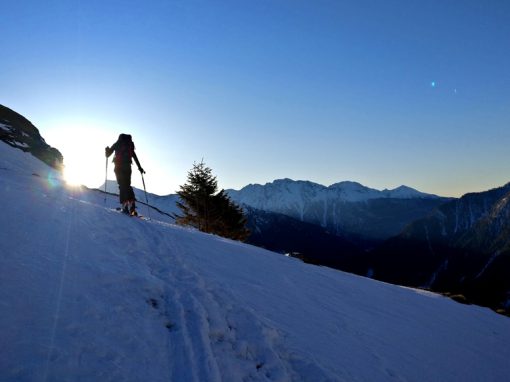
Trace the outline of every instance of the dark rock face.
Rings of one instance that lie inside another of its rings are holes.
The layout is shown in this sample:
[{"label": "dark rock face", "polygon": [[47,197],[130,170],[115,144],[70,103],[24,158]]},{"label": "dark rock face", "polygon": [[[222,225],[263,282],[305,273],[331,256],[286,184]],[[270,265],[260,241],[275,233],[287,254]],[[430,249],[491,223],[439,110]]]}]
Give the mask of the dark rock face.
[{"label": "dark rock face", "polygon": [[284,253],[290,256],[298,258],[308,263],[327,266],[351,272],[357,272],[361,270],[358,266],[358,259],[363,252],[357,245],[348,239],[330,233],[320,226],[304,222],[285,215],[255,209],[245,206],[244,210],[247,218],[247,225],[251,232],[247,242],[251,244],[277,252]]},{"label": "dark rock face", "polygon": [[[425,216],[436,207],[445,202],[445,198],[429,199],[399,199],[382,198],[369,200],[363,202],[339,203],[335,204],[335,209],[328,217],[326,228],[331,231],[339,234],[343,233],[369,241],[382,241],[398,234],[410,223],[419,218]],[[313,222],[311,218],[309,221]]]},{"label": "dark rock face", "polygon": [[61,170],[63,166],[63,156],[58,150],[48,145],[35,126],[23,116],[0,104],[0,140],[11,146],[30,153],[45,163],[58,170]]},{"label": "dark rock face", "polygon": [[437,208],[427,217],[411,224],[398,236],[387,241],[369,255],[368,263],[374,278],[385,281],[404,285],[428,288],[435,291],[464,295],[469,301],[510,312],[510,183],[505,186],[484,192],[467,194],[461,198],[447,203]]}]

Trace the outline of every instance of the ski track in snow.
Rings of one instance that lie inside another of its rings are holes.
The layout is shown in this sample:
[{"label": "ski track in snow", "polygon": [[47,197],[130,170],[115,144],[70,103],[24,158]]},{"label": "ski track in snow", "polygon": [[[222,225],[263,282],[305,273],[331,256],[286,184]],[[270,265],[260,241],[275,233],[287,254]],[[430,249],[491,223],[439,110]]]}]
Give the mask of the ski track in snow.
[{"label": "ski track in snow", "polygon": [[[133,219],[89,201],[80,200],[78,195],[71,194],[62,198],[50,198],[47,205],[55,204],[52,209],[59,219],[66,219],[67,230],[63,237],[57,236],[54,241],[45,237],[49,247],[58,247],[62,241],[65,245],[56,251],[43,255],[43,259],[51,262],[55,275],[51,276],[53,297],[47,300],[55,302],[48,313],[49,321],[41,342],[41,352],[47,354],[32,376],[28,369],[11,370],[14,380],[29,380],[40,372],[40,381],[59,380],[76,367],[84,373],[75,375],[77,381],[92,378],[111,381],[122,380],[141,380],[142,376],[134,367],[125,365],[135,343],[146,342],[143,335],[127,339],[115,323],[119,317],[137,315],[129,308],[130,302],[125,301],[103,310],[93,308],[94,298],[100,299],[101,290],[108,290],[113,296],[132,295],[134,290],[141,289],[143,297],[138,302],[151,312],[147,317],[139,317],[140,329],[147,332],[153,331],[153,320],[159,321],[165,350],[155,359],[168,366],[167,375],[161,375],[161,367],[153,367],[154,360],[142,359],[137,360],[146,377],[147,370],[157,370],[159,375],[154,375],[148,380],[203,381],[241,380],[280,381],[291,380],[286,366],[272,348],[273,337],[278,337],[273,330],[263,327],[250,311],[232,303],[232,297],[225,292],[219,293],[185,262],[186,254],[172,234],[170,224]],[[115,251],[99,262],[104,264],[105,278],[80,282],[81,262],[92,253],[81,253],[79,247],[84,235],[101,242],[108,237]],[[106,217],[115,213],[114,218],[123,222],[123,230],[113,233],[93,229],[98,213],[87,215],[87,209],[104,209]],[[85,332],[81,315],[85,321],[93,321],[109,344],[89,338],[92,333]],[[35,226],[41,227],[54,216],[42,216],[36,213],[31,219]],[[94,369],[103,369],[103,374],[95,375]],[[41,193],[41,199],[49,199],[48,194]],[[64,342],[71,345],[65,352]],[[155,247],[160,251],[153,257]],[[83,289],[88,290],[85,295],[80,295]]]},{"label": "ski track in snow", "polygon": [[[279,335],[275,330],[263,326],[255,314],[240,306],[234,306],[235,299],[225,291],[219,292],[222,288],[214,287],[213,282],[205,280],[186,263],[185,258],[190,255],[179,245],[178,241],[154,235],[153,239],[163,252],[171,249],[172,257],[158,257],[159,262],[148,265],[152,275],[165,283],[163,294],[151,299],[155,308],[160,311],[171,334],[171,353],[179,357],[172,362],[173,368],[171,372],[172,380],[198,381],[249,380],[285,381],[292,379],[288,367],[273,348]],[[154,231],[149,227],[143,235],[149,235]]]},{"label": "ski track in snow", "polygon": [[0,345],[0,381],[7,381],[279,381],[502,381],[510,375],[510,321],[483,308],[461,305],[437,295],[381,283],[321,267],[316,267],[257,248],[172,225],[169,219],[154,212],[154,221],[131,218],[111,209],[118,201],[109,195],[105,206],[103,195],[95,191],[68,188],[40,162],[18,150],[0,145],[0,195],[5,205],[0,220]]}]

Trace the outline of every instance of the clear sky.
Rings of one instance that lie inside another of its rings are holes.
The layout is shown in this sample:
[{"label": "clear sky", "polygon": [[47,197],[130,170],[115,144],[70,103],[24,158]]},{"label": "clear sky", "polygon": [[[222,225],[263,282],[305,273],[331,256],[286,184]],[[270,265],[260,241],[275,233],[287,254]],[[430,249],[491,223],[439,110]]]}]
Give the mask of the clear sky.
[{"label": "clear sky", "polygon": [[[132,133],[145,174],[148,190],[160,194],[174,193],[183,182],[194,161],[204,160],[218,177],[220,188],[240,188],[249,183],[265,183],[278,178],[309,180],[327,185],[349,179],[377,189],[392,188],[405,184],[423,191],[453,196],[503,185],[510,180],[510,2],[505,0],[355,1],[300,0],[166,1],[6,1],[0,1],[0,103],[26,116],[37,126],[48,143],[62,151],[67,166],[87,185],[97,187],[104,181],[104,147],[113,144],[119,133]],[[134,185],[141,187],[140,177],[134,173]],[[115,178],[110,164],[109,180]]]}]

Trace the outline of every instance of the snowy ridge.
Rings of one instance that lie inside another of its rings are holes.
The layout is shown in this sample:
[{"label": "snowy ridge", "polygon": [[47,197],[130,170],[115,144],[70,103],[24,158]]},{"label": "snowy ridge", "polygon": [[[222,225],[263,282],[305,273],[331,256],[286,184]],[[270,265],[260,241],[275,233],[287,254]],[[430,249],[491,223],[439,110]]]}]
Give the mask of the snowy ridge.
[{"label": "snowy ridge", "polygon": [[392,190],[385,189],[381,192],[388,198],[406,199],[419,198],[437,198],[436,195],[429,194],[418,191],[410,187],[402,185]]},{"label": "snowy ridge", "polygon": [[294,181],[290,179],[281,179],[264,185],[255,184],[251,184],[238,191],[234,190],[228,190],[229,194],[232,198],[240,203],[249,205],[255,208],[272,211],[279,208],[293,208],[315,203],[319,201],[324,203],[339,202],[361,202],[374,199],[385,198],[408,199],[420,198],[425,199],[435,199],[440,198],[436,195],[423,193],[406,186],[401,186],[395,189],[391,190],[386,189],[381,191],[364,186],[356,182],[345,181],[333,184],[328,187],[315,183],[307,181]]},{"label": "snowy ridge", "polygon": [[227,191],[230,197],[239,204],[248,206],[260,210],[286,215],[308,223],[319,225],[337,235],[348,235],[369,240],[383,240],[396,235],[407,225],[414,220],[426,216],[433,208],[447,200],[435,195],[425,194],[405,186],[401,186],[393,190],[387,190],[381,191],[366,187],[358,183],[348,181],[336,183],[328,187],[307,181],[295,181],[288,179],[282,179],[263,185],[251,184],[238,191],[232,190]]},{"label": "snowy ridge", "polygon": [[103,381],[390,381],[502,381],[510,374],[510,320],[483,308],[461,305],[440,296],[382,283],[325,268],[313,266],[251,246],[175,226],[156,216],[150,221],[127,217],[110,209],[116,205],[116,197],[108,197],[105,207],[104,196],[96,191],[65,187],[51,169],[32,157],[4,144],[0,144],[0,196],[6,205],[0,219],[0,327],[9,329],[0,331],[0,381],[98,380]]}]

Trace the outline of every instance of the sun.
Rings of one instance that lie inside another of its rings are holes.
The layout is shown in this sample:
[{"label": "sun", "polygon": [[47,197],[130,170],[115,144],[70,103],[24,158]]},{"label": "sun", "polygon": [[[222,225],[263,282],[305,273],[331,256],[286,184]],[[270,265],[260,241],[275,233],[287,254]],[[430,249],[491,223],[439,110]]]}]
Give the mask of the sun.
[{"label": "sun", "polygon": [[99,187],[105,183],[107,160],[104,154],[104,148],[112,144],[116,140],[116,135],[107,129],[103,129],[95,125],[75,122],[73,123],[66,123],[64,127],[54,127],[49,132],[47,140],[49,144],[57,148],[62,154],[64,158],[64,167],[63,176],[67,184],[74,186],[84,185],[93,188]]},{"label": "sun", "polygon": [[65,165],[63,175],[64,175],[64,179],[67,184],[71,186],[76,186],[85,185],[87,182],[86,176],[87,170],[79,161],[74,160],[65,160]]}]

